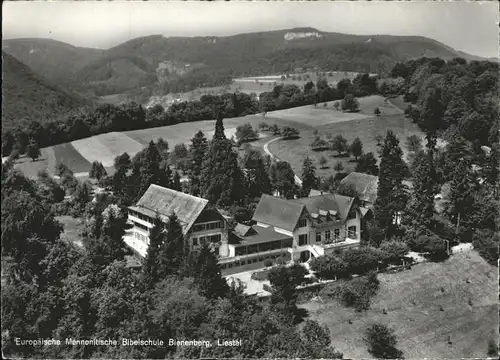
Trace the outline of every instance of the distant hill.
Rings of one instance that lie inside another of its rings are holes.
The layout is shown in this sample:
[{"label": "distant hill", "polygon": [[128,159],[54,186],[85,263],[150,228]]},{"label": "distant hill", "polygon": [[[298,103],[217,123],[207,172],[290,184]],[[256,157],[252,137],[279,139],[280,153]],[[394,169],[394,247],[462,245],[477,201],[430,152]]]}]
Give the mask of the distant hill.
[{"label": "distant hill", "polygon": [[36,74],[27,66],[9,54],[2,52],[2,72],[3,76],[2,89],[2,129],[10,129],[23,122],[37,121],[41,123],[53,120],[61,116],[67,115],[71,111],[87,105],[87,102],[81,98],[69,92],[51,84],[47,80]]},{"label": "distant hill", "polygon": [[2,42],[4,50],[15,56],[49,79],[61,83],[72,82],[72,85],[99,95],[114,94],[157,84],[159,67],[163,66],[161,77],[162,91],[178,92],[185,91],[202,86],[216,86],[229,81],[232,77],[262,75],[273,73],[293,72],[296,68],[349,71],[376,72],[388,72],[397,61],[423,57],[439,57],[445,60],[460,56],[468,60],[477,60],[481,58],[454,50],[450,47],[432,39],[417,36],[355,35],[323,32],[313,28],[294,28],[296,29],[250,33],[224,37],[167,37],[156,35],[137,38],[123,43],[107,50],[80,48],[52,40],[40,39],[15,39]]}]

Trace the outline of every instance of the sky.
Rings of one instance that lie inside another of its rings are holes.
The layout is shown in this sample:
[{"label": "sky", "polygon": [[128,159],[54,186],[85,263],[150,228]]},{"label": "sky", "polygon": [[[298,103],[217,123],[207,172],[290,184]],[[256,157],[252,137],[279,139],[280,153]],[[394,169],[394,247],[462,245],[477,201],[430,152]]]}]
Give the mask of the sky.
[{"label": "sky", "polygon": [[366,35],[378,34],[423,36],[435,39],[458,50],[485,57],[498,57],[499,37],[499,14],[497,1],[454,1],[434,2],[415,0],[410,2],[390,1],[344,1],[290,2],[233,1],[227,2],[167,1],[116,1],[110,2],[78,1],[4,1],[2,8],[2,24],[3,38],[50,38],[69,43],[76,46],[93,47],[106,49],[133,38],[156,34],[167,36],[222,36],[250,32],[306,27],[313,27],[321,31]]}]

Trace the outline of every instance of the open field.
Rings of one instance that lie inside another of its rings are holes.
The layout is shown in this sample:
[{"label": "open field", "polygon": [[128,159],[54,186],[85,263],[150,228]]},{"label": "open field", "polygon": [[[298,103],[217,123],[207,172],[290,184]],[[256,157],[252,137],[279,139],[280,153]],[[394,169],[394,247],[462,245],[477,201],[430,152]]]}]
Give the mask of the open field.
[{"label": "open field", "polygon": [[[317,175],[324,177],[336,174],[332,167],[338,162],[343,163],[346,172],[353,171],[356,165],[354,162],[349,162],[354,158],[336,158],[336,152],[330,151],[317,152],[312,150],[309,145],[314,139],[314,129],[318,130],[320,136],[326,139],[326,134],[330,132],[333,136],[340,135],[347,139],[349,144],[358,136],[363,144],[363,152],[373,152],[376,157],[378,156],[375,135],[384,135],[389,128],[398,136],[403,152],[408,152],[404,144],[406,137],[413,134],[424,136],[418,127],[402,115],[383,115],[379,117],[371,117],[358,120],[335,122],[301,131],[300,138],[292,140],[278,140],[269,145],[269,150],[281,160],[289,162],[296,173],[300,176],[302,169],[302,162],[307,155],[314,161],[317,166]],[[319,169],[319,159],[324,156],[328,159],[327,168],[323,169]]]},{"label": "open field", "polygon": [[[38,171],[45,169],[54,175],[57,164],[62,163],[68,166],[80,179],[84,179],[86,174],[90,171],[92,161],[101,161],[109,174],[113,174],[113,163],[115,157],[126,151],[131,157],[144,148],[151,140],[155,141],[161,137],[169,143],[171,150],[177,144],[182,143],[189,144],[191,139],[198,130],[202,130],[210,140],[214,135],[215,120],[205,121],[183,123],[169,126],[124,132],[112,132],[74,141],[71,143],[67,143],[41,149],[42,155],[39,161],[33,162],[29,159],[23,157],[14,165],[28,177],[36,178]],[[252,115],[250,116],[224,120],[226,137],[230,138],[235,134],[237,126],[247,123],[251,123],[256,128],[263,119],[261,115]],[[280,126],[291,125],[295,123],[284,120],[265,120],[270,125],[275,123]],[[260,144],[268,134],[264,133],[256,143]]]},{"label": "open field", "polygon": [[327,106],[324,106],[325,103],[318,103],[316,107],[313,105],[309,105],[282,110],[268,112],[265,116],[292,121],[300,123],[305,123],[311,126],[319,126],[334,123],[354,120],[358,120],[374,116],[373,110],[377,107],[380,109],[383,116],[389,116],[403,113],[389,102],[385,102],[383,97],[378,95],[374,95],[366,97],[359,98],[360,107],[360,111],[354,113],[338,111],[332,105],[337,101],[326,102]]},{"label": "open field", "polygon": [[[411,270],[393,274],[379,274],[380,290],[373,300],[370,310],[359,313],[324,297],[324,303],[310,302],[301,305],[308,310],[310,318],[328,326],[331,332],[332,344],[343,353],[345,358],[371,358],[362,339],[364,331],[368,325],[376,322],[384,324],[394,329],[398,342],[398,348],[402,350],[406,359],[424,358],[437,359],[486,358],[488,341],[498,339],[498,269],[486,263],[475,251],[455,254],[444,263],[424,263],[413,266]],[[448,335],[452,343],[448,344]],[[387,314],[382,314],[385,307]],[[441,305],[444,311],[440,310]]]},{"label": "open field", "polygon": [[117,132],[112,132],[74,141],[71,144],[88,162],[99,161],[106,167],[113,166],[115,156],[116,157],[126,151],[131,157],[143,149],[143,145],[142,144],[132,139],[123,133]]}]

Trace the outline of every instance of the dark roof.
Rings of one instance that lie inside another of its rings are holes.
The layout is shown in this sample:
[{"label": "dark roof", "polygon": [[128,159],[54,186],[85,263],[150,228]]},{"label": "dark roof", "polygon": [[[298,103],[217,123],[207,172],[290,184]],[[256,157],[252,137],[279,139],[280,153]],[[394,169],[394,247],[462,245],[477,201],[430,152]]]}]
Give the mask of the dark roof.
[{"label": "dark roof", "polygon": [[292,237],[282,233],[277,232],[271,227],[264,227],[255,225],[250,228],[253,230],[251,234],[245,237],[240,238],[240,243],[237,245],[250,245],[260,243],[272,242],[273,241],[291,239]]},{"label": "dark roof", "polygon": [[168,222],[168,218],[172,213],[176,214],[183,228],[183,232],[187,233],[198,217],[208,204],[208,200],[156,185],[152,184],[140,199],[135,206],[130,206],[131,209],[142,213],[151,217],[155,217],[157,211],[164,222]]},{"label": "dark roof", "polygon": [[304,198],[300,198],[289,201],[305,205],[309,213],[314,213],[319,214],[320,210],[327,211],[333,210],[340,214],[341,218],[344,220],[346,219],[349,211],[354,201],[354,198],[340,195],[336,194],[326,194],[328,195],[323,195]]},{"label": "dark roof", "polygon": [[264,194],[260,200],[255,211],[252,219],[255,221],[281,228],[290,231],[294,230],[301,215],[304,208],[304,205],[295,202],[291,200],[286,200],[268,195]]},{"label": "dark roof", "polygon": [[373,175],[355,172],[351,172],[344,178],[340,181],[340,185],[350,185],[354,187],[359,195],[361,200],[374,204],[377,196],[378,182],[378,177]]},{"label": "dark roof", "polygon": [[253,230],[252,232],[252,227],[239,223],[235,226],[234,233],[239,237],[245,237],[255,232]]}]

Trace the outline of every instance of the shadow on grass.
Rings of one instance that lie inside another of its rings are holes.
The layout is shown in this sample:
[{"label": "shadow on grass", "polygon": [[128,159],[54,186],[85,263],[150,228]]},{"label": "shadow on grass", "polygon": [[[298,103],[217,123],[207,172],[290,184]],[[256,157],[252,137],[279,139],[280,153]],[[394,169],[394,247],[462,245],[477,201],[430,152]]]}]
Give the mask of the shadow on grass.
[{"label": "shadow on grass", "polygon": [[297,308],[297,309],[295,312],[295,324],[298,324],[302,322],[308,317],[309,313],[307,309],[301,308]]}]

